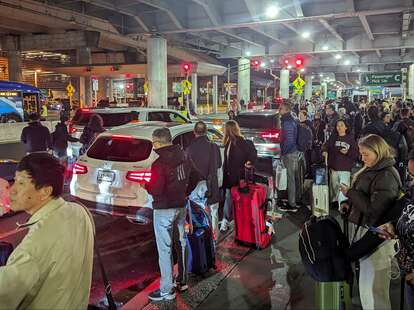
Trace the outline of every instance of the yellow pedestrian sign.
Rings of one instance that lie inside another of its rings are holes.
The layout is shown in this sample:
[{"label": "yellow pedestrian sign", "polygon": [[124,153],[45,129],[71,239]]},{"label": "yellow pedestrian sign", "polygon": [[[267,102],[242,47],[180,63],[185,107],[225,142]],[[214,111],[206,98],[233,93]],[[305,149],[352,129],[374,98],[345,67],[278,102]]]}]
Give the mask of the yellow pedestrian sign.
[{"label": "yellow pedestrian sign", "polygon": [[69,83],[66,88],[68,98],[69,97],[71,97],[75,91],[75,88],[71,85],[73,84]]},{"label": "yellow pedestrian sign", "polygon": [[182,81],[181,83],[183,91],[184,96],[185,95],[189,95],[191,92],[192,83],[190,81],[186,80]]},{"label": "yellow pedestrian sign", "polygon": [[305,81],[300,77],[300,75],[293,81],[292,85],[293,83],[294,87],[299,89],[300,87],[300,89],[305,85]]}]

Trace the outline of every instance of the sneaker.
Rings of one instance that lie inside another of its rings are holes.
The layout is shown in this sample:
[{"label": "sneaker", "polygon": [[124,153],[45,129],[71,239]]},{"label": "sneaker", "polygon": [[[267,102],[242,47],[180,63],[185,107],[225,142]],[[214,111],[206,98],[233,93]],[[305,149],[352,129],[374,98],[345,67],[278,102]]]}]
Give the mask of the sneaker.
[{"label": "sneaker", "polygon": [[294,212],[294,213],[298,211],[298,208],[297,207],[293,207],[288,204],[284,205],[283,205],[278,208],[280,211],[287,212]]},{"label": "sneaker", "polygon": [[223,232],[227,231],[228,229],[228,221],[225,219],[223,219],[220,226],[220,231]]},{"label": "sneaker", "polygon": [[172,300],[176,298],[176,294],[174,290],[173,290],[168,293],[162,293],[159,288],[149,294],[148,297],[151,301],[157,301]]},{"label": "sneaker", "polygon": [[183,292],[187,291],[189,287],[188,288],[188,284],[177,283],[176,286],[176,287],[179,292]]}]

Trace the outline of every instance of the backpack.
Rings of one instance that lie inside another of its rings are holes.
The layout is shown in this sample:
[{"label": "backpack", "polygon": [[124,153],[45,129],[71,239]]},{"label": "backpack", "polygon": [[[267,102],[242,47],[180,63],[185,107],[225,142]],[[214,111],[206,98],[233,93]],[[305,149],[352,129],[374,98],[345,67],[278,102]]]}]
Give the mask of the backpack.
[{"label": "backpack", "polygon": [[308,151],[308,150],[312,149],[313,139],[313,134],[311,129],[308,125],[302,126],[298,121],[297,124],[297,146],[299,151],[304,152]]},{"label": "backpack", "polygon": [[321,282],[348,281],[353,277],[351,263],[346,256],[346,251],[349,247],[349,241],[341,229],[340,225],[333,217],[327,216],[319,218],[312,216],[310,220],[305,223],[299,235],[299,249],[303,265],[310,276],[315,280]]},{"label": "backpack", "polygon": [[411,149],[414,147],[414,122],[410,121],[412,120],[408,120],[404,121],[403,119],[400,124],[403,128],[404,136],[406,140],[408,148]]}]

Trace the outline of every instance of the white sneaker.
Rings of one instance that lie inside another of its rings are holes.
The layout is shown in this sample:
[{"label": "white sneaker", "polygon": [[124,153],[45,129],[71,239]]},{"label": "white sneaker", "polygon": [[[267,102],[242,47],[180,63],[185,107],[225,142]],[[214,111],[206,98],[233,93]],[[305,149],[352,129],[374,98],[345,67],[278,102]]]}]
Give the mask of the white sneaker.
[{"label": "white sneaker", "polygon": [[228,229],[228,221],[225,219],[223,219],[220,226],[220,231],[223,232],[227,231]]}]

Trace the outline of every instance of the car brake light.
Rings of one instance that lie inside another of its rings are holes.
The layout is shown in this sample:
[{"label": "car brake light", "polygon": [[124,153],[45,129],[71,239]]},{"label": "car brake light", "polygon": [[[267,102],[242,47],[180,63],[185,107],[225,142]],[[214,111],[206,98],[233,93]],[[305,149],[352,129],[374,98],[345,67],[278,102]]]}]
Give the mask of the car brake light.
[{"label": "car brake light", "polygon": [[280,140],[280,131],[266,131],[268,132],[263,132],[261,135],[262,138],[267,139],[278,141]]},{"label": "car brake light", "polygon": [[82,107],[81,112],[90,112],[91,110],[87,108],[83,108]]},{"label": "car brake light", "polygon": [[69,125],[69,134],[73,134],[73,133],[77,132],[77,129],[73,127],[71,126],[73,125]]},{"label": "car brake light", "polygon": [[115,134],[111,136],[113,138],[111,139],[124,140],[133,140],[133,137],[130,135],[119,135]]},{"label": "car brake light", "polygon": [[73,174],[86,174],[88,171],[87,166],[77,163],[76,162],[73,168]]},{"label": "car brake light", "polygon": [[135,171],[128,171],[126,177],[127,180],[134,182],[150,182],[151,178],[151,172]]}]

